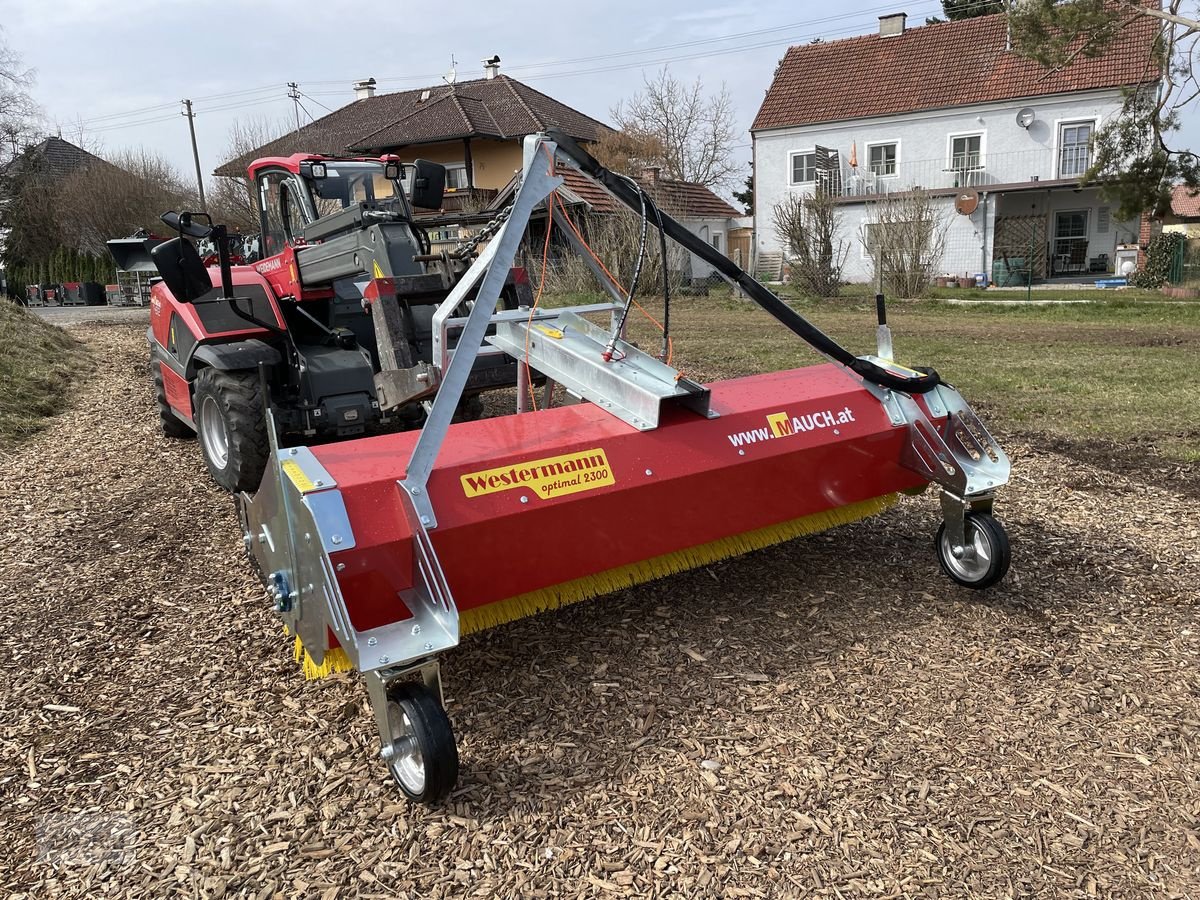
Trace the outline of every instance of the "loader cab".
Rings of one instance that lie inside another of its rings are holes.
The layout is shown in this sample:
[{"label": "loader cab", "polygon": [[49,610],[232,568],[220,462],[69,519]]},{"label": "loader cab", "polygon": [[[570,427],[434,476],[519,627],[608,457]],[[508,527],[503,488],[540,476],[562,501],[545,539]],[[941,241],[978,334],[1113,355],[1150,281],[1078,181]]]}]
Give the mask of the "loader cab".
[{"label": "loader cab", "polygon": [[295,246],[300,240],[306,227],[317,221],[364,202],[381,205],[410,220],[412,215],[402,180],[403,170],[399,163],[382,160],[340,160],[315,158],[262,167],[254,173],[259,202],[264,258],[278,254],[287,246]]}]

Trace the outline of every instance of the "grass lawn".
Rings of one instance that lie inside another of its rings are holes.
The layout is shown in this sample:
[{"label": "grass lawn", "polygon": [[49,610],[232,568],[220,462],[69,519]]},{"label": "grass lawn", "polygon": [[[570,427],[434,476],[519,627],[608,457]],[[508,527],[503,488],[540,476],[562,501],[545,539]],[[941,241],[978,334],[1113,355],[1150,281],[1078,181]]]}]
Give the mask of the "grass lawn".
[{"label": "grass lawn", "polygon": [[81,346],[63,330],[49,324],[20,306],[0,298],[0,448],[4,448],[40,429],[45,419],[61,410],[73,377],[78,374],[78,370],[90,368],[88,356]]},{"label": "grass lawn", "polygon": [[[898,362],[933,366],[984,414],[985,421],[999,433],[1045,434],[1091,455],[1116,450],[1134,460],[1145,452],[1175,464],[1200,462],[1200,427],[1196,401],[1200,393],[1200,304],[1145,302],[1162,295],[1142,292],[1072,292],[1069,298],[1099,299],[1098,303],[1032,307],[956,305],[936,299],[889,304]],[[682,297],[672,303],[672,330],[677,364],[693,377],[705,380],[810,364],[818,356],[748,300],[735,299],[723,289],[706,297]],[[874,302],[865,294],[829,300],[790,297],[797,311],[858,354],[874,352]],[[636,314],[638,321],[630,334],[644,346],[657,347],[656,330]],[[661,312],[661,300],[642,301],[655,316]],[[571,297],[569,302],[594,301],[600,298]]]}]

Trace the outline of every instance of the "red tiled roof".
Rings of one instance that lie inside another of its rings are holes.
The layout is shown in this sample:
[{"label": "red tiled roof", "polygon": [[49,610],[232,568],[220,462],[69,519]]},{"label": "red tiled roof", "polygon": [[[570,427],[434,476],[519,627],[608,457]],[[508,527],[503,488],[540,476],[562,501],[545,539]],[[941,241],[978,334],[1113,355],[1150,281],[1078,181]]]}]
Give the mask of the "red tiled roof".
[{"label": "red tiled roof", "polygon": [[739,216],[742,214],[702,184],[673,180],[661,177],[653,179],[643,177],[636,179],[646,191],[664,211],[676,218],[729,218]]},{"label": "red tiled roof", "polygon": [[472,137],[511,140],[556,126],[577,139],[593,141],[610,127],[506,75],[381,95],[354,102],[218,168],[215,174],[241,176],[252,159],[268,156],[284,156],[299,152],[344,155],[376,153],[404,146]]},{"label": "red tiled roof", "polygon": [[1180,218],[1200,218],[1200,195],[1186,185],[1176,185],[1173,191],[1171,203],[1172,214]]},{"label": "red tiled roof", "polygon": [[829,42],[791,47],[784,56],[752,126],[753,131],[1022,98],[1154,82],[1159,77],[1156,65],[1151,62],[1151,47],[1162,23],[1135,12],[1103,55],[1091,59],[1081,55],[1059,70],[1050,70],[1007,49],[1007,16],[1000,14],[910,28],[900,35],[885,37],[874,34]]},{"label": "red tiled roof", "polygon": [[[661,178],[656,181],[644,177],[635,179],[665,212],[678,219],[689,218],[723,219],[741,216],[740,212],[703,185]],[[610,214],[627,208],[603,187],[571,166],[561,165],[556,171],[564,180],[562,197],[569,206],[581,200],[592,214]],[[510,202],[518,180],[515,176],[492,201],[486,209],[495,212]]]}]

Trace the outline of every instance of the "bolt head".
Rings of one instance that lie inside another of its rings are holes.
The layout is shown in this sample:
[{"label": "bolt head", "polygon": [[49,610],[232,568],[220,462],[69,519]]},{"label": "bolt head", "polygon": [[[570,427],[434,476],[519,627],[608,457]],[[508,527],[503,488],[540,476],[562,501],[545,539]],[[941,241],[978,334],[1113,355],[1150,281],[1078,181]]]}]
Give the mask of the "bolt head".
[{"label": "bolt head", "polygon": [[340,572],[344,571],[346,567],[345,563],[338,563],[336,566],[336,572]]},{"label": "bolt head", "polygon": [[421,492],[421,488],[415,486],[411,488],[411,493],[414,495],[419,495]]},{"label": "bolt head", "polygon": [[367,641],[368,646],[376,646],[378,642],[378,639],[374,637],[370,637]]},{"label": "bolt head", "polygon": [[652,476],[654,472],[650,469],[646,469],[645,471],[645,475],[648,476]]},{"label": "bolt head", "polygon": [[419,635],[421,632],[421,627],[419,624],[415,624],[412,626],[411,633],[414,635]]},{"label": "bolt head", "polygon": [[965,553],[965,548],[960,545],[956,545],[951,548],[951,555],[956,559],[962,559]]},{"label": "bolt head", "polygon": [[430,524],[430,517],[422,515],[420,519],[421,524],[426,526]]},{"label": "bolt head", "polygon": [[289,454],[293,456],[297,455],[298,453],[298,449],[294,448],[293,448],[289,450]]},{"label": "bolt head", "polygon": [[521,496],[519,501],[523,504],[527,504],[529,502],[529,498],[526,496]]},{"label": "bolt head", "polygon": [[340,545],[343,541],[342,536],[338,535],[331,535],[331,542],[335,545]]},{"label": "bolt head", "polygon": [[381,656],[379,659],[380,664],[383,665],[387,664],[390,660],[390,657],[386,656]]},{"label": "bolt head", "polygon": [[386,761],[391,759],[394,755],[395,752],[394,747],[391,743],[389,743],[382,746],[380,752],[380,757]]},{"label": "bolt head", "polygon": [[423,648],[427,651],[432,651],[433,647],[433,643],[426,643]]}]

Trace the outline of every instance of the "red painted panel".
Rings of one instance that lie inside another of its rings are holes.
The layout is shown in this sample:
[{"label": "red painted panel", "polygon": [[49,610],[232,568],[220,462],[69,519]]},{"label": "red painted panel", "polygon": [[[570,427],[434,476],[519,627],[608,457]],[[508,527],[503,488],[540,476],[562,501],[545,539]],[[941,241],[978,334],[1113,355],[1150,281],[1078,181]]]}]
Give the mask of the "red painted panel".
[{"label": "red painted panel", "polygon": [[[452,426],[427,488],[439,521],[432,537],[459,608],[464,610],[602,571],[922,484],[921,478],[898,465],[908,431],[891,425],[879,403],[839,366],[826,365],[711,384],[714,420],[680,409],[667,412],[657,430],[641,433],[590,403]],[[395,481],[402,478],[418,434],[409,432],[314,447],[313,452],[339,483],[355,534],[356,548],[335,554],[347,567],[341,585],[357,627],[371,627],[406,615],[395,594],[411,582],[411,547]]]},{"label": "red painted panel", "polygon": [[163,380],[166,399],[171,407],[184,415],[190,422],[193,418],[193,414],[189,384],[184,378],[177,374],[164,362],[160,360],[159,364]]}]

